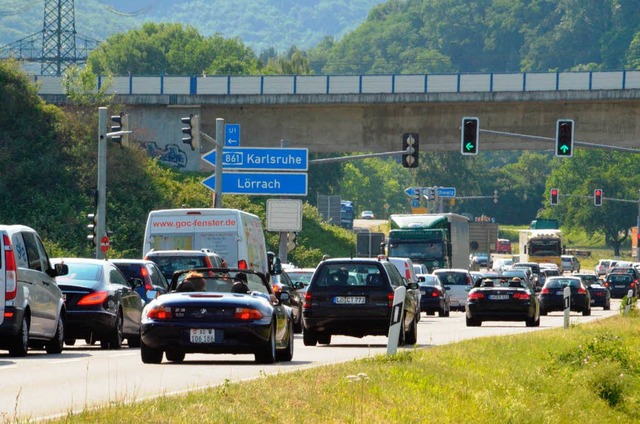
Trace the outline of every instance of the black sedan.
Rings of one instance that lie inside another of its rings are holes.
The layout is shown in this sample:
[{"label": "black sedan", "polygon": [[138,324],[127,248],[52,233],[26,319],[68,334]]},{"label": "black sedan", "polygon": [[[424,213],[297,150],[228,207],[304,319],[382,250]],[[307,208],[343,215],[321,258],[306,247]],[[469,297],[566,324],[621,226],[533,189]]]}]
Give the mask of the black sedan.
[{"label": "black sedan", "polygon": [[480,326],[483,321],[525,321],[527,327],[536,327],[540,325],[540,303],[532,288],[528,283],[517,278],[512,279],[496,277],[497,278],[486,278],[477,282],[469,292],[465,309],[467,326]]},{"label": "black sedan", "polygon": [[290,297],[286,290],[275,295],[264,274],[248,270],[220,268],[200,268],[175,272],[171,281],[169,293],[161,295],[147,305],[143,311],[141,335],[141,358],[144,363],[161,363],[164,353],[170,362],[183,362],[186,353],[201,353],[254,354],[257,363],[272,363],[278,360],[289,361],[293,358],[294,340],[293,322],[291,308],[283,304]]},{"label": "black sedan", "polygon": [[99,341],[103,349],[119,349],[122,345],[123,339],[127,339],[129,347],[138,347],[140,343],[140,323],[143,303],[135,288],[143,283],[138,279],[127,280],[123,273],[110,261],[82,258],[53,258],[52,263],[65,263],[69,269],[69,274],[57,278],[57,283],[65,298],[66,311],[65,330],[65,343],[69,345],[75,344],[76,339],[83,339],[89,343]]},{"label": "black sedan", "polygon": [[434,315],[437,310],[439,317],[448,317],[450,314],[450,300],[447,290],[436,276],[431,274],[418,274],[419,288],[421,294],[420,299],[420,310],[424,312],[428,315]]},{"label": "black sedan", "polygon": [[555,276],[557,277],[548,277],[540,293],[540,298],[541,304],[540,311],[541,315],[546,315],[548,312],[564,310],[564,288],[570,287],[570,311],[581,312],[583,316],[589,316],[591,313],[591,301],[589,292],[580,278],[573,276]]},{"label": "black sedan", "polygon": [[590,295],[592,307],[603,307],[604,310],[610,310],[610,306],[611,294],[608,288],[604,286],[603,282],[594,274],[573,274],[573,276],[581,278],[588,290]]}]

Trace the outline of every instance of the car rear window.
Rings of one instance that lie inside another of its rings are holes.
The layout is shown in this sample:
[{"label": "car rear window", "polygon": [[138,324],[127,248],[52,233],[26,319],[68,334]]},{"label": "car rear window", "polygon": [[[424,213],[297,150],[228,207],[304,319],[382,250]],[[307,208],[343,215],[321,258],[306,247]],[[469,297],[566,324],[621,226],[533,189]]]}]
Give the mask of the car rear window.
[{"label": "car rear window", "polygon": [[353,286],[378,288],[388,286],[386,275],[383,274],[377,265],[368,265],[348,263],[337,263],[333,264],[327,264],[321,267],[315,280],[315,287],[334,287]]},{"label": "car rear window", "polygon": [[549,281],[547,285],[547,288],[553,289],[562,288],[569,286],[575,288],[579,288],[580,286],[580,281],[575,280],[571,279],[555,279],[550,281]]},{"label": "car rear window", "polygon": [[471,285],[472,281],[468,274],[460,272],[444,272],[435,274],[443,285]]},{"label": "car rear window", "polygon": [[143,278],[141,274],[140,269],[142,265],[138,264],[125,264],[117,263],[116,265],[129,281],[132,278]]},{"label": "car rear window", "polygon": [[170,280],[175,271],[203,267],[207,267],[204,255],[194,256],[185,256],[177,255],[173,256],[167,255],[159,255],[157,256],[149,255],[149,259],[156,263],[165,277]]},{"label": "car rear window", "polygon": [[102,266],[94,264],[67,263],[69,270],[68,275],[60,276],[56,278],[59,284],[63,284],[73,282],[73,284],[85,287],[93,287],[97,281],[101,278],[102,272]]},{"label": "car rear window", "polygon": [[608,280],[613,283],[629,283],[632,281],[632,277],[630,275],[622,274],[610,274]]}]

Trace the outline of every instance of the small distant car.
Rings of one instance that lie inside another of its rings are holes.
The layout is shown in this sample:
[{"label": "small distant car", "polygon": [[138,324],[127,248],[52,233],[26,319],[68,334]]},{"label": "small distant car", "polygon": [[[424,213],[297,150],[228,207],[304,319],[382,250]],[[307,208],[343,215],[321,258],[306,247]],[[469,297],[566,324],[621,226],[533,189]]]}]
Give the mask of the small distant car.
[{"label": "small distant car", "polygon": [[152,261],[141,259],[111,259],[110,261],[116,265],[129,281],[134,278],[138,278],[142,281],[142,285],[138,285],[135,289],[146,305],[151,299],[147,298],[147,292],[152,290],[160,294],[166,293],[168,289],[168,283],[165,277],[156,263]]},{"label": "small distant car", "polygon": [[561,255],[561,268],[562,272],[580,272],[580,262],[576,256],[570,255]]},{"label": "small distant car", "polygon": [[606,275],[610,265],[611,261],[612,260],[603,259],[599,260],[595,267],[595,272],[597,276],[601,276]]},{"label": "small distant car", "polygon": [[571,292],[570,299],[570,311],[581,312],[583,316],[587,316],[591,315],[591,301],[589,292],[581,278],[573,276],[554,276],[547,279],[539,295],[541,304],[540,307],[540,315],[545,315],[550,312],[555,311],[564,311],[564,288],[569,287]]},{"label": "small distant car", "polygon": [[98,339],[102,349],[120,349],[125,338],[129,347],[140,347],[140,320],[144,303],[134,288],[143,284],[139,279],[128,280],[123,274],[111,261],[83,258],[54,258],[51,263],[60,264],[65,263],[69,270],[68,275],[57,277],[57,283],[65,297],[66,313],[64,340],[66,345],[74,345],[77,338],[91,342]]},{"label": "small distant car", "polygon": [[361,219],[375,219],[375,215],[372,211],[366,210],[368,211],[363,211],[361,214]]},{"label": "small distant car", "polygon": [[469,271],[462,269],[443,269],[434,270],[432,274],[438,278],[445,289],[447,289],[450,297],[450,308],[453,310],[457,310],[464,311],[468,293],[473,286],[473,279]]},{"label": "small distant car", "polygon": [[512,254],[512,249],[510,240],[506,239],[498,239],[497,242],[496,251],[497,253]]},{"label": "small distant car", "polygon": [[441,284],[439,279],[435,275],[429,274],[418,274],[419,286],[421,294],[420,301],[421,307],[420,309],[428,315],[433,315],[437,312],[440,317],[448,317],[450,314],[450,302],[449,295],[446,288]]},{"label": "small distant car", "polygon": [[590,294],[592,307],[603,307],[604,310],[610,310],[610,303],[611,295],[609,290],[597,276],[593,274],[574,274],[574,276],[581,278],[583,282],[587,287]]},{"label": "small distant car", "polygon": [[276,294],[285,291],[289,291],[289,299],[283,302],[292,309],[294,324],[294,333],[302,333],[303,326],[302,321],[302,306],[304,295],[304,283],[298,281],[294,282],[286,270],[282,270],[280,274],[272,275],[271,278],[271,282],[273,289]]},{"label": "small distant car", "polygon": [[[170,284],[169,293],[157,297],[146,306],[143,312],[141,334],[141,358],[143,363],[161,363],[164,355],[168,361],[179,363],[183,362],[187,353],[203,353],[254,354],[256,363],[273,363],[277,361],[289,361],[293,358],[294,335],[291,309],[283,303],[289,296],[287,290],[275,295],[265,275],[251,270],[222,268],[198,268],[193,270],[183,270],[175,273]],[[205,278],[203,291],[179,291],[179,284],[190,271],[200,272]],[[238,284],[244,285],[244,290],[234,290]]]},{"label": "small distant car", "polygon": [[469,293],[465,309],[467,326],[480,326],[483,321],[525,321],[527,327],[536,327],[540,325],[540,302],[535,293],[527,283],[519,279],[510,279],[502,277],[484,278],[476,283]]},{"label": "small distant car", "polygon": [[628,294],[629,290],[632,290],[634,296],[638,296],[638,279],[634,272],[610,272],[607,276],[603,285],[609,289],[612,297],[617,298],[622,298]]}]

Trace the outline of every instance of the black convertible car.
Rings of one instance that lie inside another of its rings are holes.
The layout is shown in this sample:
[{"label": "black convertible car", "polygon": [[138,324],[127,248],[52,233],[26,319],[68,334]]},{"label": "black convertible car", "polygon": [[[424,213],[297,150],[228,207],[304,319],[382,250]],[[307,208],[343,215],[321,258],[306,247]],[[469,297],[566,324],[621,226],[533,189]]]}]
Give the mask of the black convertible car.
[{"label": "black convertible car", "polygon": [[164,353],[170,362],[183,362],[186,353],[254,354],[257,363],[272,363],[278,360],[289,361],[293,358],[294,334],[291,308],[284,304],[290,294],[286,290],[275,295],[264,274],[248,270],[219,268],[199,268],[191,270],[176,271],[173,276],[168,293],[159,296],[149,303],[143,311],[141,333],[141,358],[144,363],[161,363]]},{"label": "black convertible car", "polygon": [[536,327],[540,325],[540,303],[531,286],[518,278],[512,279],[496,277],[483,279],[477,282],[469,292],[466,307],[466,326],[480,326],[483,321],[525,321],[527,327]]}]

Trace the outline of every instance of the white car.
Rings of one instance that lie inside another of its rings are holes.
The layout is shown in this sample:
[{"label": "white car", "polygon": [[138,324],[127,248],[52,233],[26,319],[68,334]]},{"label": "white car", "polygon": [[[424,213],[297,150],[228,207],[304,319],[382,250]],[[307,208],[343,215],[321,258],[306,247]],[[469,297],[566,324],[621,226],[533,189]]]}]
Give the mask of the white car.
[{"label": "white car", "polygon": [[441,283],[448,291],[450,298],[450,309],[464,311],[469,291],[470,291],[473,285],[473,279],[468,270],[462,269],[438,269],[433,271],[433,275],[437,276]]},{"label": "white car", "polygon": [[375,216],[373,212],[371,211],[363,211],[361,214],[361,219],[375,219]]}]

